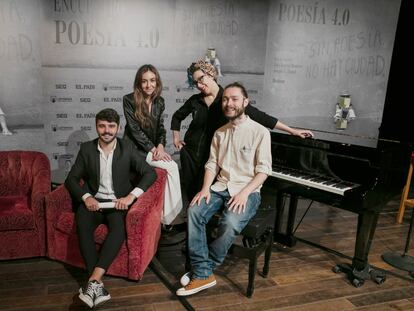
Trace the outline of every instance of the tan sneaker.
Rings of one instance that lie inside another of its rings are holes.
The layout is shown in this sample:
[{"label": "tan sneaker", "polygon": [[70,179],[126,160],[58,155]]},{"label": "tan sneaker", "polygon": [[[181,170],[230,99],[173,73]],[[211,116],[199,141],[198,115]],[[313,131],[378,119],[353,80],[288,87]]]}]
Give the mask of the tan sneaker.
[{"label": "tan sneaker", "polygon": [[211,287],[215,286],[217,282],[216,281],[214,274],[212,274],[206,279],[200,279],[192,278],[189,283],[185,286],[177,290],[176,293],[177,296],[186,296],[191,295]]}]

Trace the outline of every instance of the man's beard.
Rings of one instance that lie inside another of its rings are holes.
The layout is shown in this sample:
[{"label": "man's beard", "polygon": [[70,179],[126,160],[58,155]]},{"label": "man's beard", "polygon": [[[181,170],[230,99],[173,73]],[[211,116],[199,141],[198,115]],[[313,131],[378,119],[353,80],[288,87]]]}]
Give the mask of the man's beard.
[{"label": "man's beard", "polygon": [[[109,133],[102,133],[104,134],[100,135],[100,140],[105,143],[108,144],[112,142],[116,137],[116,135],[113,135]],[[107,140],[103,137],[106,135],[111,136],[109,139],[110,140]]]},{"label": "man's beard", "polygon": [[225,114],[226,119],[230,121],[232,121],[240,117],[245,111],[245,107],[241,107],[243,108],[235,108],[235,115],[233,116],[228,116]]}]

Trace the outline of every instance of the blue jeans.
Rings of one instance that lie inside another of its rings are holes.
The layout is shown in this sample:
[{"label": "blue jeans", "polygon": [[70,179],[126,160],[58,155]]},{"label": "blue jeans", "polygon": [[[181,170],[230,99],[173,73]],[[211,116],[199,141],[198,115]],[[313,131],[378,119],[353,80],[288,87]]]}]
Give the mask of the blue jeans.
[{"label": "blue jeans", "polygon": [[[212,274],[215,268],[223,262],[229,249],[233,243],[237,235],[242,231],[249,221],[255,215],[260,202],[260,193],[254,192],[249,195],[244,213],[237,214],[227,209],[227,202],[231,197],[228,190],[217,192],[210,190],[211,196],[208,205],[203,198],[200,205],[196,204],[188,209],[188,241],[189,255],[191,263],[193,276],[198,279],[206,279]],[[217,238],[208,247],[206,233],[206,225],[211,218],[216,212],[220,211],[224,207],[218,226]]]}]

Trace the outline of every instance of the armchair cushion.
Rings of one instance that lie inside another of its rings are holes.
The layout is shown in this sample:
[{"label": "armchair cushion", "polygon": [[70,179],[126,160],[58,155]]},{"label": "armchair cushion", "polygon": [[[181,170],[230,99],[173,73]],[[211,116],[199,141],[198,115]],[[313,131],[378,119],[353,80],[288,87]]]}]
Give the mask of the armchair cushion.
[{"label": "armchair cushion", "polygon": [[0,196],[0,214],[3,212],[7,212],[15,210],[13,209],[16,208],[20,208],[18,209],[24,208],[28,209],[29,207],[28,206],[27,197],[23,196]]},{"label": "armchair cushion", "polygon": [[28,205],[27,198],[22,196],[8,196],[4,197],[0,197],[0,231],[17,230],[33,230],[35,226],[33,213]]}]

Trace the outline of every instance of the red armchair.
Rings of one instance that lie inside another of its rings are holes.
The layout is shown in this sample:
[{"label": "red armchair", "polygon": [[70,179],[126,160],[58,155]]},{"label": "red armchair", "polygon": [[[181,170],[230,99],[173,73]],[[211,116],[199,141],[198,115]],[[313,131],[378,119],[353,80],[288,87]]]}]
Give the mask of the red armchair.
[{"label": "red armchair", "polygon": [[0,259],[9,259],[45,256],[46,252],[45,223],[44,203],[45,197],[50,192],[51,182],[51,173],[49,160],[46,155],[40,152],[30,151],[1,151],[0,157]]},{"label": "red armchair", "polygon": [[[153,185],[144,193],[137,200],[130,209],[126,217],[126,225],[127,237],[118,254],[106,273],[110,275],[126,277],[133,280],[140,280],[145,270],[155,254],[156,253],[161,232],[160,227],[160,223],[164,200],[164,192],[166,180],[166,171],[161,169],[156,168],[157,178]],[[61,185],[47,196],[46,201],[47,234],[48,248],[48,257],[57,260],[79,267],[84,268],[84,263],[80,253],[74,215],[72,208],[72,201],[69,193],[63,185]],[[95,232],[95,238],[96,246],[99,248],[105,239],[107,233],[107,229],[106,225],[100,225]]]}]

